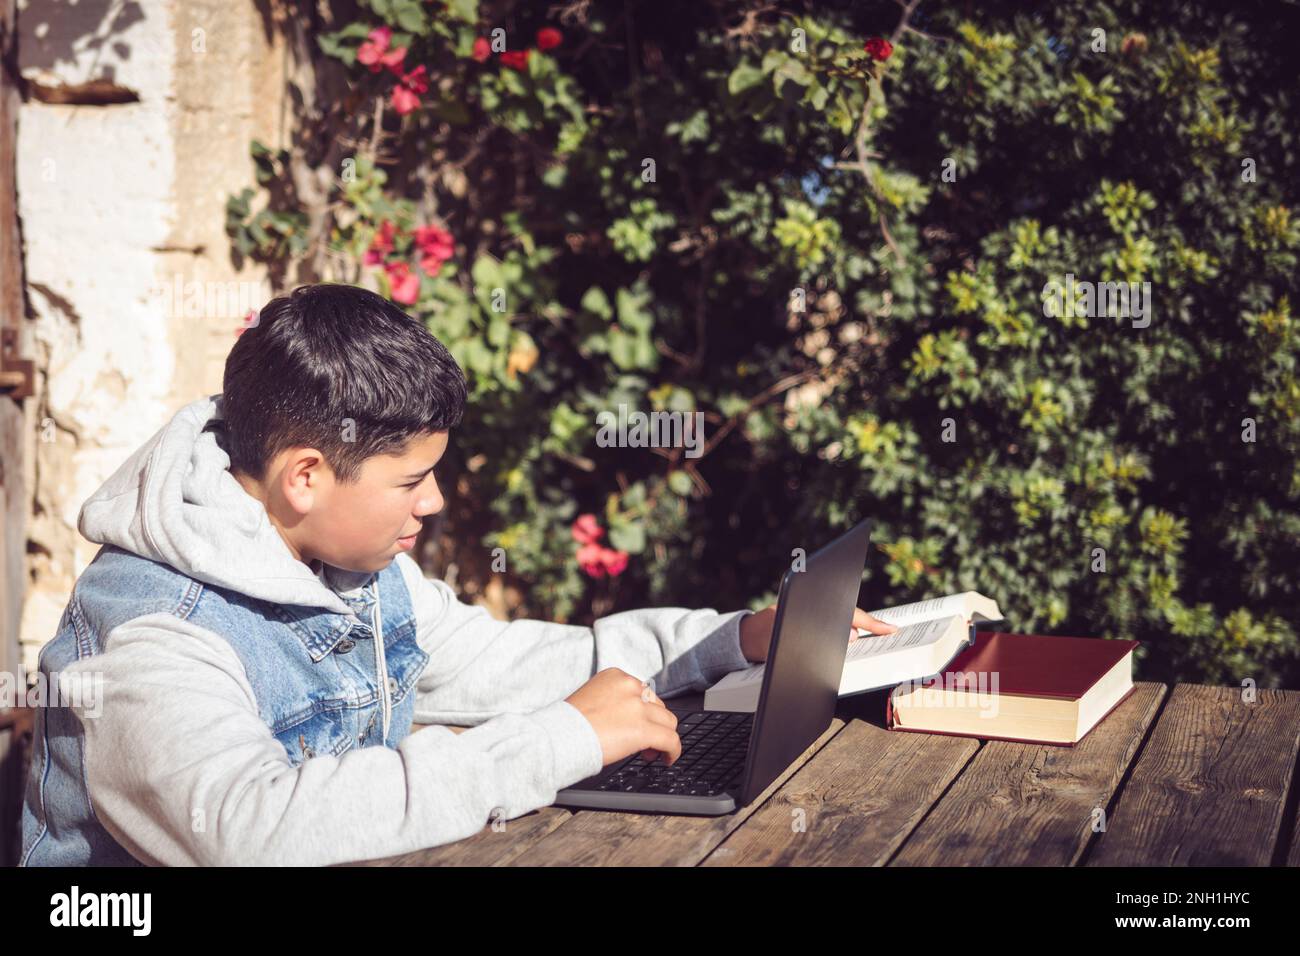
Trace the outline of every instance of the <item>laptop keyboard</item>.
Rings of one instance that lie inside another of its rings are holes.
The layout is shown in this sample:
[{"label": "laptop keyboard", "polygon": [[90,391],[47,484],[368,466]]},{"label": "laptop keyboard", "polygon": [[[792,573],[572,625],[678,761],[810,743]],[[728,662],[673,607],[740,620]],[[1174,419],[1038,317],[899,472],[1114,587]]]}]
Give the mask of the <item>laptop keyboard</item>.
[{"label": "laptop keyboard", "polygon": [[754,713],[694,712],[679,719],[677,731],[682,743],[682,754],[672,766],[665,765],[661,755],[652,763],[639,753],[597,784],[595,790],[610,791],[710,796],[734,790],[742,784]]}]

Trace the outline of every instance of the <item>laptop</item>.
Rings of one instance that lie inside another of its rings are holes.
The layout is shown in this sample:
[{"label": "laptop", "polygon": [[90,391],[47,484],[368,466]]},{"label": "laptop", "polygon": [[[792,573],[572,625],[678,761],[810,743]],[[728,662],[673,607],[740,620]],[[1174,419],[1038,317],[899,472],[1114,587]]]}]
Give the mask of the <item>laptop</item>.
[{"label": "laptop", "polygon": [[699,815],[723,815],[749,804],[829,727],[833,717],[870,537],[871,519],[867,519],[808,557],[804,569],[787,571],[781,583],[772,637],[756,712],[699,711],[679,716],[677,731],[682,743],[681,757],[669,767],[657,753],[655,761],[648,761],[639,753],[604,768],[601,772],[558,792],[554,804],[567,807]]}]

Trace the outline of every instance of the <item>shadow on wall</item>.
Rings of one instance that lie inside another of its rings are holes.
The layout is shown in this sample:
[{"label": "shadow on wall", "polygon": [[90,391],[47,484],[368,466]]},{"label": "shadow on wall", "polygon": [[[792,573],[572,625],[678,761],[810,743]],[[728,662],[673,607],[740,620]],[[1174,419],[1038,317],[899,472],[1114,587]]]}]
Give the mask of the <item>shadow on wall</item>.
[{"label": "shadow on wall", "polygon": [[[109,0],[45,0],[39,5],[22,10],[18,23],[24,76],[24,97],[47,103],[97,105],[138,102],[138,94],[118,82],[115,62],[103,62],[105,50],[111,50],[115,61],[131,60],[132,48],[121,36],[146,18],[144,8],[133,0],[124,4]],[[82,74],[75,82],[68,82],[67,77]]]}]

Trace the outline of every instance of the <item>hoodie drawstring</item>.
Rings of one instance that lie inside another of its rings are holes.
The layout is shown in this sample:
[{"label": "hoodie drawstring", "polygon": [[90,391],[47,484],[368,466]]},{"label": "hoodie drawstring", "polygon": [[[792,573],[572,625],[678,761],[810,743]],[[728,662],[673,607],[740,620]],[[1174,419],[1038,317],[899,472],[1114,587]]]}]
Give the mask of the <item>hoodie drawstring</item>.
[{"label": "hoodie drawstring", "polygon": [[389,693],[389,680],[386,668],[386,664],[382,626],[382,613],[379,594],[379,587],[377,579],[374,586],[375,601],[374,616],[374,624],[377,665],[383,714],[383,740],[387,741],[391,715],[391,701]]}]

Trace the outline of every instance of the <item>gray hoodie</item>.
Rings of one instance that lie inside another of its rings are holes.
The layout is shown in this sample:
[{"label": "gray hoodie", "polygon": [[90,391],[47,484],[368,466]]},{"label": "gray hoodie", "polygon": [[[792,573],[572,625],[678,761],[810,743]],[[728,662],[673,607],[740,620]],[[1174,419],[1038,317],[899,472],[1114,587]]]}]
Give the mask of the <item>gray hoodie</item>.
[{"label": "gray hoodie", "polygon": [[[420,647],[430,655],[416,686],[415,723],[470,726],[461,734],[437,725],[408,734],[396,747],[369,746],[292,765],[260,715],[240,659],[224,637],[172,614],[147,613],[112,629],[92,664],[103,676],[108,705],[89,719],[83,714],[85,782],[97,817],[135,858],[150,864],[326,864],[388,856],[462,839],[481,830],[494,814],[508,819],[552,803],[558,791],[601,770],[600,742],[588,719],[563,699],[603,668],[616,667],[654,683],[660,697],[706,688],[727,672],[749,666],[739,647],[739,621],[747,612],[658,608],[627,611],[598,619],[593,628],[530,620],[496,621],[482,608],[461,603],[446,582],[428,578],[404,552],[396,557],[411,597]],[[195,580],[272,602],[350,612],[344,599],[368,577],[323,565],[314,570],[293,557],[259,501],[247,494],[229,472],[229,457],[204,425],[220,412],[216,395],[187,405],[129,459],[82,507],[78,528],[92,542],[111,544],[169,566]],[[187,814],[197,795],[220,810],[200,837]]]}]

